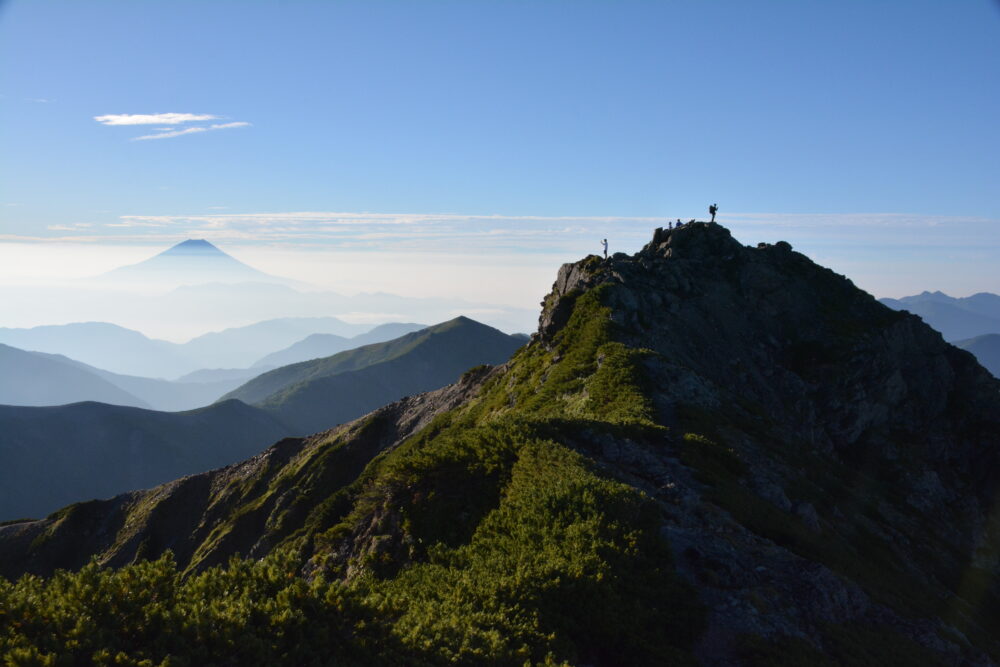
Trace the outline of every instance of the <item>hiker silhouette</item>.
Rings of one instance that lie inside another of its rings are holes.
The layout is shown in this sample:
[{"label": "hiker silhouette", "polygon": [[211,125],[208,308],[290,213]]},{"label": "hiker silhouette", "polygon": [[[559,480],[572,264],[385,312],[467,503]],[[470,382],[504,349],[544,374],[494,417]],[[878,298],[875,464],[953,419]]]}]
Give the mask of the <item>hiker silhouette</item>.
[{"label": "hiker silhouette", "polygon": [[607,259],[608,253],[608,243],[607,239],[603,239],[601,242],[603,246],[604,258],[605,259]]},{"label": "hiker silhouette", "polygon": [[718,210],[717,204],[713,203],[714,204],[710,205],[708,209],[711,216],[711,222],[715,222],[715,217]]}]

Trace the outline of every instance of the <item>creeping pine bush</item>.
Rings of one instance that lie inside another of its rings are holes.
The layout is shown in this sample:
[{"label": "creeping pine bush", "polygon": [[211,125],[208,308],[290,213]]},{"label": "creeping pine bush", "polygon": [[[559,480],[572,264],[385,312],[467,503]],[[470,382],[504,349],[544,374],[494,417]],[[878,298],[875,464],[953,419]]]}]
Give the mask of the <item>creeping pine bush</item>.
[{"label": "creeping pine bush", "polygon": [[0,581],[0,653],[6,665],[107,665],[146,666],[294,664],[298,665],[367,664],[366,640],[352,625],[364,625],[364,618],[341,587],[318,581],[310,583],[297,575],[297,559],[278,553],[259,562],[237,559],[183,579],[169,553],[154,561],[144,561],[115,570],[92,563],[75,573],[61,571],[46,579],[27,575],[15,582]]},{"label": "creeping pine bush", "polygon": [[486,511],[468,538],[451,547],[443,540],[430,547],[426,561],[414,563],[391,578],[362,577],[349,584],[301,578],[302,557],[288,549],[258,561],[233,558],[229,563],[182,578],[170,555],[113,570],[92,563],[76,573],[60,572],[47,579],[27,575],[16,582],[0,582],[0,653],[9,665],[252,665],[489,664],[504,665],[577,663],[682,664],[701,623],[701,612],[687,586],[675,577],[667,545],[659,539],[655,506],[632,487],[596,475],[582,456],[550,440],[521,441],[512,455],[496,459],[503,483],[494,509]]},{"label": "creeping pine bush", "polygon": [[[317,450],[299,484],[310,505],[295,512],[301,527],[263,561],[233,559],[226,565],[181,574],[170,555],[114,570],[92,563],[76,573],[60,572],[46,579],[26,575],[14,583],[0,580],[0,654],[7,665],[245,666],[262,665],[423,665],[686,664],[704,616],[691,589],[676,576],[655,503],[634,488],[609,478],[569,446],[590,429],[656,429],[640,363],[645,352],[616,343],[602,287],[577,296],[570,320],[551,348],[529,345],[516,355],[507,372],[493,377],[472,402],[436,417],[429,426],[390,452],[375,456],[358,478],[340,479],[336,446]],[[341,578],[346,566],[331,554],[369,529],[396,532],[368,535],[409,549],[382,552],[378,563],[359,562],[352,578]],[[331,579],[303,577],[303,571],[325,572]]]}]

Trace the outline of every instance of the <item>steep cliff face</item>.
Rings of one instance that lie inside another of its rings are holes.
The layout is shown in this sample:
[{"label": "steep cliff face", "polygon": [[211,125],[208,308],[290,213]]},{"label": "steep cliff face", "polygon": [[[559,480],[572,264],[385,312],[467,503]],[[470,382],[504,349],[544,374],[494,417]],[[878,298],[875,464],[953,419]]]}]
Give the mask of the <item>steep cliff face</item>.
[{"label": "steep cliff face", "polygon": [[1000,653],[1000,590],[997,585],[1000,518],[995,510],[1000,433],[1000,382],[914,316],[893,311],[782,243],[745,248],[718,224],[696,223],[662,231],[637,255],[587,259],[561,267],[532,341],[501,367],[474,369],[453,387],[398,402],[351,424],[311,438],[285,441],[248,462],[113,500],[71,507],[43,521],[0,527],[0,566],[5,574],[80,566],[88,553],[116,566],[172,548],[183,568],[202,569],[237,553],[257,558],[280,546],[297,548],[299,573],[311,580],[339,579],[374,609],[404,650],[428,660],[522,664],[526,660],[600,664],[659,664],[692,660],[710,664],[992,664]]},{"label": "steep cliff face", "polygon": [[[988,642],[998,628],[996,478],[1000,448],[1000,385],[968,354],[948,344],[916,316],[889,310],[843,277],[816,265],[783,243],[743,248],[719,225],[697,224],[674,231],[660,231],[639,254],[563,266],[542,317],[539,344],[552,346],[577,295],[603,288],[618,339],[631,347],[649,349],[643,368],[659,422],[687,440],[677,457],[696,479],[690,487],[668,474],[648,474],[671,459],[629,447],[629,456],[650,456],[636,471],[672,509],[665,528],[683,570],[702,583],[701,593],[711,609],[700,649],[705,659],[722,656],[735,635],[810,637],[821,646],[824,623],[889,626],[926,646],[955,653],[940,636],[957,627]],[[608,443],[612,464],[620,468],[618,446]]]}]

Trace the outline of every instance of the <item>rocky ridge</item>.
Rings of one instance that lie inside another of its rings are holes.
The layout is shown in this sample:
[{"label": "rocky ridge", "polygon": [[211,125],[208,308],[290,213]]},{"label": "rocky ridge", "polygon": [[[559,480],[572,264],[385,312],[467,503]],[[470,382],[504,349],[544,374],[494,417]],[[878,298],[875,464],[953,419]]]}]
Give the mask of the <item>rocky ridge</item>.
[{"label": "rocky ridge", "polygon": [[[561,268],[532,341],[501,367],[477,369],[449,388],[394,403],[356,422],[311,438],[286,440],[248,462],[109,501],[74,506],[39,522],[0,527],[0,570],[6,574],[80,566],[88,553],[116,566],[172,548],[188,569],[204,568],[237,553],[256,557],[293,542],[304,554],[300,573],[354,582],[403,580],[411,572],[440,577],[447,549],[490,548],[482,533],[498,513],[510,512],[514,486],[540,447],[574,452],[601,477],[621,483],[647,501],[673,558],[657,558],[694,592],[702,611],[682,617],[693,639],[677,638],[670,647],[703,664],[995,664],[1000,653],[995,631],[1000,619],[996,474],[1000,447],[1000,385],[971,355],[948,344],[916,316],[890,310],[837,274],[816,265],[785,243],[744,247],[717,223],[695,223],[657,232],[636,256],[590,257]],[[614,655],[577,637],[576,661],[614,665]],[[660,599],[641,596],[643,608],[682,607],[676,590],[666,587]],[[650,664],[674,655],[651,647],[635,661]],[[612,587],[628,581],[627,571],[608,564]]]}]

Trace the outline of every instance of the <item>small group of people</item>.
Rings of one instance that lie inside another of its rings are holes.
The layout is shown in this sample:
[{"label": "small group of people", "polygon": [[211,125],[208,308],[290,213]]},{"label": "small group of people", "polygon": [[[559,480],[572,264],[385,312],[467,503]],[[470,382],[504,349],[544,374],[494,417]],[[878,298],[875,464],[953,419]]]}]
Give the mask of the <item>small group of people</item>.
[{"label": "small group of people", "polygon": [[[711,218],[710,222],[715,223],[715,217],[718,211],[718,207],[716,203],[712,203],[708,208]],[[678,218],[675,223],[671,222],[668,223],[668,230],[672,230],[681,227],[685,224]],[[608,242],[606,238],[601,241],[603,248],[604,259],[608,259]],[[687,223],[688,224],[695,223],[694,218]]]}]

